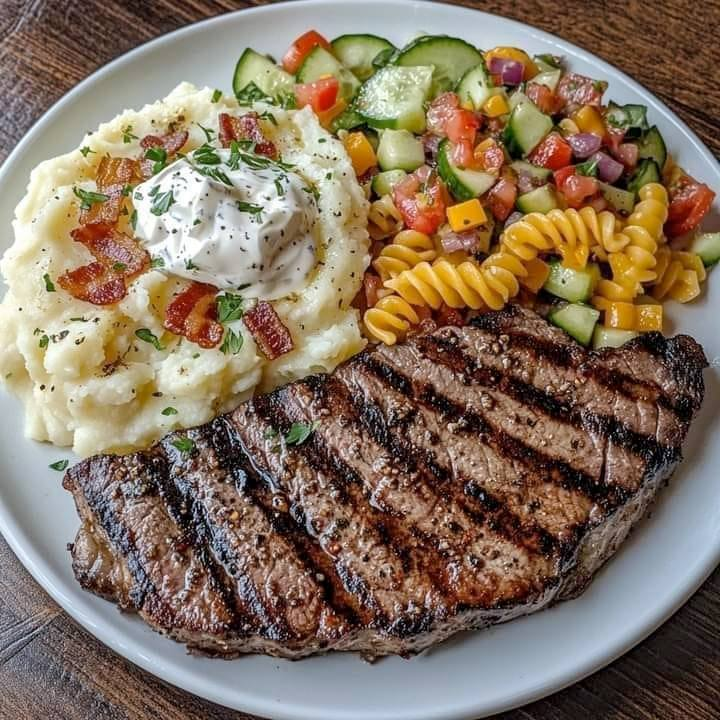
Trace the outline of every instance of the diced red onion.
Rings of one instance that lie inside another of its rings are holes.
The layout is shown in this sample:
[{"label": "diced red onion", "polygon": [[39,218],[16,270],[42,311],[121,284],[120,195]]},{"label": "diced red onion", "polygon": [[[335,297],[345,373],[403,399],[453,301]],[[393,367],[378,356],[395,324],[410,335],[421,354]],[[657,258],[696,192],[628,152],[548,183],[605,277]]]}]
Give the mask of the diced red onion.
[{"label": "diced red onion", "polygon": [[519,172],[517,182],[518,191],[521,195],[527,193],[533,190],[536,186],[532,176],[526,173],[520,173]]},{"label": "diced red onion", "polygon": [[571,145],[574,156],[579,159],[586,159],[595,153],[599,151],[602,144],[602,139],[598,136],[592,133],[577,133],[566,137],[567,142]]},{"label": "diced red onion", "polygon": [[439,145],[442,139],[440,136],[427,132],[422,137],[422,141],[426,160],[429,162],[434,163],[437,156]]},{"label": "diced red onion", "polygon": [[604,152],[598,152],[593,155],[592,160],[597,162],[598,177],[603,181],[608,183],[612,183],[618,180],[623,173],[624,167],[622,163],[618,162]]},{"label": "diced red onion", "polygon": [[478,234],[474,229],[469,231],[459,232],[450,231],[441,235],[441,244],[445,252],[450,253],[462,250],[471,253],[477,249],[479,242]]},{"label": "diced red onion", "polygon": [[525,216],[520,211],[515,211],[509,215],[505,222],[504,227],[506,228],[516,222],[520,220]]},{"label": "diced red onion", "polygon": [[524,72],[524,66],[521,62],[504,58],[494,57],[490,59],[489,68],[490,72],[494,75],[500,75],[502,84],[509,85],[518,85],[522,83]]}]

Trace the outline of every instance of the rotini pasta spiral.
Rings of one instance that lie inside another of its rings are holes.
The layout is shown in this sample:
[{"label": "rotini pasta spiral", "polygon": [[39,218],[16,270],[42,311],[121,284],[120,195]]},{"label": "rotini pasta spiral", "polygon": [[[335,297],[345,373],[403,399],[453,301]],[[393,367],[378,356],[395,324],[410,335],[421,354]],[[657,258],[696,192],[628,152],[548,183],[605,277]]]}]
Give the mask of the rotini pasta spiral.
[{"label": "rotini pasta spiral", "polygon": [[425,234],[412,230],[403,230],[394,237],[392,242],[384,247],[380,254],[373,262],[373,266],[383,281],[387,280],[398,275],[402,272],[412,268],[421,262],[431,262],[436,258],[437,254],[433,240]]},{"label": "rotini pasta spiral", "polygon": [[666,189],[660,183],[650,183],[643,186],[639,191],[640,200],[635,206],[633,211],[626,221],[626,227],[637,226],[644,228],[656,242],[660,243],[663,239],[663,228],[668,215],[668,197]]},{"label": "rotini pasta spiral", "polygon": [[700,257],[694,253],[682,251],[675,251],[666,246],[661,246],[657,251],[656,279],[654,280],[651,294],[657,300],[668,298],[684,303],[690,302],[700,294],[700,283],[706,279],[706,270]]},{"label": "rotini pasta spiral", "polygon": [[370,336],[388,345],[393,345],[399,340],[403,339],[411,326],[419,323],[419,317],[411,305],[405,300],[397,295],[391,294],[379,300],[375,306],[366,311],[363,318],[366,330]]},{"label": "rotini pasta spiral", "polygon": [[370,235],[373,240],[382,240],[395,234],[402,229],[402,218],[393,201],[390,195],[386,195],[371,203],[368,215],[368,230]]},{"label": "rotini pasta spiral", "polygon": [[527,276],[527,271],[519,258],[508,252],[499,252],[491,255],[480,264],[471,259],[456,265],[441,258],[432,265],[425,262],[385,282],[385,286],[393,290],[402,298],[411,304],[439,309],[443,303],[452,308],[492,309],[499,310],[513,297],[518,294],[520,288],[519,279]]}]

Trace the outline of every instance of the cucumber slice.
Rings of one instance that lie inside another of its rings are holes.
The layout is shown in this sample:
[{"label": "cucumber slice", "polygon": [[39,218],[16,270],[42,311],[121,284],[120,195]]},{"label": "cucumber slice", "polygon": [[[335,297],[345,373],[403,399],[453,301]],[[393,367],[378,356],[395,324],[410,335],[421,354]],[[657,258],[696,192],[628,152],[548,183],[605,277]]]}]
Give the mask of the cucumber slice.
[{"label": "cucumber slice", "polygon": [[457,86],[456,91],[462,103],[470,102],[475,110],[479,110],[484,106],[488,99],[501,90],[496,88],[488,71],[484,61],[467,71],[461,78]]},{"label": "cucumber slice", "polygon": [[638,191],[646,184],[651,183],[657,183],[661,182],[661,175],[659,167],[653,160],[645,159],[638,166],[633,174],[628,181],[627,190],[637,195]]},{"label": "cucumber slice", "polygon": [[650,159],[655,161],[660,169],[664,168],[667,156],[667,152],[664,140],[657,127],[653,125],[637,143],[638,147],[638,155],[640,159]]},{"label": "cucumber slice", "polygon": [[521,103],[531,103],[530,99],[527,96],[524,92],[518,88],[509,96],[508,100],[510,109],[513,110]]},{"label": "cucumber slice", "polygon": [[633,210],[635,205],[636,197],[635,193],[615,187],[604,182],[598,181],[598,184],[605,199],[616,211],[629,215]]},{"label": "cucumber slice", "polygon": [[425,161],[425,154],[422,141],[414,135],[406,130],[397,130],[387,129],[382,132],[377,152],[377,157],[379,165],[382,170],[404,170],[410,172],[421,166]]},{"label": "cucumber slice", "polygon": [[582,302],[589,300],[600,278],[599,266],[593,263],[588,264],[586,268],[581,270],[564,267],[559,260],[550,263],[550,273],[542,289],[553,295],[573,303]]},{"label": "cucumber slice", "polygon": [[647,117],[647,109],[644,105],[628,104],[621,106],[611,101],[608,105],[606,116],[606,120],[610,126],[625,130],[626,138],[640,137],[648,128]]},{"label": "cucumber slice", "polygon": [[450,142],[446,139],[441,142],[438,151],[438,172],[454,197],[461,201],[468,200],[478,197],[488,191],[495,183],[498,175],[478,171],[461,169],[454,165],[450,157]]},{"label": "cucumber slice", "polygon": [[528,155],[552,129],[553,125],[552,119],[547,115],[541,112],[531,101],[521,102],[513,109],[503,134],[503,138],[508,149],[512,155]]},{"label": "cucumber slice", "polygon": [[391,194],[394,187],[406,177],[407,173],[402,170],[388,170],[390,171],[381,172],[375,175],[372,180],[371,187],[374,193],[380,197]]},{"label": "cucumber slice", "polygon": [[562,73],[562,68],[555,63],[555,59],[550,55],[535,55],[533,61],[539,69],[539,74],[532,78],[532,83],[542,84],[555,91],[559,83]]},{"label": "cucumber slice", "polygon": [[617,348],[638,336],[637,332],[629,330],[624,330],[606,327],[601,325],[597,325],[594,331],[592,340],[593,349],[599,349],[605,347]]},{"label": "cucumber slice", "polygon": [[545,214],[558,207],[557,198],[553,189],[550,185],[544,185],[518,197],[516,204],[518,210],[526,214],[536,212]]},{"label": "cucumber slice", "polygon": [[720,262],[720,232],[707,232],[697,236],[692,243],[690,250],[698,255],[701,259],[705,267],[710,267]]},{"label": "cucumber slice", "polygon": [[348,108],[330,122],[330,129],[331,133],[336,133],[340,130],[350,130],[364,124],[364,119],[352,108]]},{"label": "cucumber slice", "polygon": [[424,103],[429,97],[433,73],[432,67],[423,66],[413,67],[401,67],[389,65],[380,70],[361,86],[355,108],[368,124],[377,128],[405,129],[418,134],[425,130],[425,116]]},{"label": "cucumber slice", "polygon": [[240,94],[243,89],[251,83],[255,84],[264,94],[272,98],[277,98],[293,94],[294,86],[294,80],[292,76],[276,65],[268,58],[247,47],[236,64],[233,80],[233,90],[236,96]]},{"label": "cucumber slice", "polygon": [[549,312],[548,318],[551,322],[562,329],[583,345],[588,346],[592,338],[594,330],[600,315],[599,311],[587,305],[580,303],[567,303]]},{"label": "cucumber slice", "polygon": [[436,36],[422,36],[411,42],[397,54],[393,61],[396,66],[434,66],[432,90],[432,98],[455,87],[462,76],[470,69],[484,62],[482,55],[476,48],[461,39],[440,35]]},{"label": "cucumber slice", "polygon": [[338,60],[360,80],[366,80],[377,70],[373,65],[373,60],[382,52],[395,50],[394,46],[387,40],[378,36],[370,34],[345,34],[334,39],[331,44],[333,53]]},{"label": "cucumber slice", "polygon": [[352,99],[360,86],[360,82],[351,71],[346,68],[329,52],[323,48],[318,46],[309,53],[303,62],[296,76],[299,83],[308,83],[316,81],[322,77],[330,75],[338,79],[340,85],[339,96],[346,100]]},{"label": "cucumber slice", "polygon": [[552,173],[551,170],[537,166],[523,160],[515,160],[509,165],[514,169],[516,173],[527,175],[539,181],[547,181]]}]

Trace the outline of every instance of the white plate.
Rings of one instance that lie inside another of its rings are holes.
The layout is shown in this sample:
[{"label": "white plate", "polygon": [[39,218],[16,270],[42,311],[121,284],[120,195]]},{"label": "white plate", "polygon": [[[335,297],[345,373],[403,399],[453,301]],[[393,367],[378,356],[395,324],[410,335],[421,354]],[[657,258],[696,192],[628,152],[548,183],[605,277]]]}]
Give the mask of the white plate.
[{"label": "white plate", "polygon": [[[686,446],[687,461],[661,496],[650,521],[644,522],[582,597],[551,610],[486,631],[463,635],[414,660],[391,658],[370,666],[354,655],[335,655],[292,663],[258,656],[227,662],[187,657],[183,647],[153,633],[138,620],[118,613],[114,606],[80,590],[73,578],[65,543],[72,541],[78,523],[70,496],[60,488],[60,474],[47,469],[49,463],[68,454],[23,440],[19,405],[3,394],[0,398],[0,529],[25,566],[48,592],[91,633],[128,659],[169,682],[224,705],[272,718],[326,720],[409,720],[474,717],[521,705],[576,681],[624,653],[669,617],[700,585],[720,559],[720,495],[716,478],[720,460],[720,423],[713,422],[718,400],[720,353],[717,313],[720,309],[720,277],[714,277],[702,301],[675,313],[678,328],[699,338],[715,365],[707,374],[707,399]],[[172,33],[141,47],[101,69],[58,102],[30,131],[0,171],[0,220],[4,246],[10,243],[10,221],[32,167],[42,160],[76,147],[83,133],[122,110],[162,97],[181,79],[229,90],[234,63],[246,44],[278,56],[295,36],[312,27],[331,37],[346,32],[375,32],[399,44],[417,31],[460,35],[481,47],[503,44],[566,55],[576,71],[610,80],[609,96],[618,101],[646,103],[674,153],[689,172],[719,190],[720,174],[717,163],[692,132],[663,105],[625,75],[590,54],[538,30],[505,19],[457,7],[396,0],[313,0],[270,6],[220,17]]]}]

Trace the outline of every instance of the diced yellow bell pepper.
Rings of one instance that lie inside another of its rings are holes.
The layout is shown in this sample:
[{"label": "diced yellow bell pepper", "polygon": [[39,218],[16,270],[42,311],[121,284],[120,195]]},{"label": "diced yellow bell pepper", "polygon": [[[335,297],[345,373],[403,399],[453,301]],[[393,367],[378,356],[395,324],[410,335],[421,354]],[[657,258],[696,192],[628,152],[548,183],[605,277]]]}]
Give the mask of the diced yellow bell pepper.
[{"label": "diced yellow bell pepper", "polygon": [[538,293],[545,283],[550,273],[550,266],[539,258],[535,258],[525,263],[528,274],[525,278],[519,278],[519,282],[533,293]]},{"label": "diced yellow bell pepper", "polygon": [[557,124],[563,136],[566,136],[576,134],[580,132],[579,128],[574,121],[569,118],[564,118]]},{"label": "diced yellow bell pepper", "polygon": [[663,307],[659,304],[643,304],[636,307],[636,330],[641,331],[662,331],[663,323]]},{"label": "diced yellow bell pepper", "polygon": [[377,165],[377,157],[373,148],[364,133],[358,131],[349,133],[346,135],[343,141],[344,146],[351,160],[352,164],[357,176],[361,176],[371,168]]},{"label": "diced yellow bell pepper", "polygon": [[623,302],[609,302],[605,309],[605,325],[611,328],[627,330],[635,330],[637,322],[636,306],[631,303]]},{"label": "diced yellow bell pepper", "polygon": [[488,99],[483,107],[483,112],[489,117],[494,118],[509,113],[510,109],[508,103],[502,94],[492,96]]},{"label": "diced yellow bell pepper", "polygon": [[495,57],[509,59],[522,63],[525,69],[524,71],[523,80],[527,81],[539,73],[538,67],[526,52],[518,48],[503,46],[498,46],[486,52],[484,56],[487,64],[489,65],[491,59]]},{"label": "diced yellow bell pepper", "polygon": [[487,221],[487,216],[479,200],[475,198],[467,201],[447,208],[446,212],[448,221],[451,227],[454,232],[461,232],[475,228]]},{"label": "diced yellow bell pepper", "polygon": [[328,128],[333,119],[344,112],[347,107],[347,103],[343,98],[339,98],[332,107],[327,110],[316,113],[320,123],[324,128]]},{"label": "diced yellow bell pepper", "polygon": [[581,132],[591,133],[603,138],[606,133],[605,125],[599,112],[595,107],[588,105],[583,105],[573,116],[573,120]]}]

